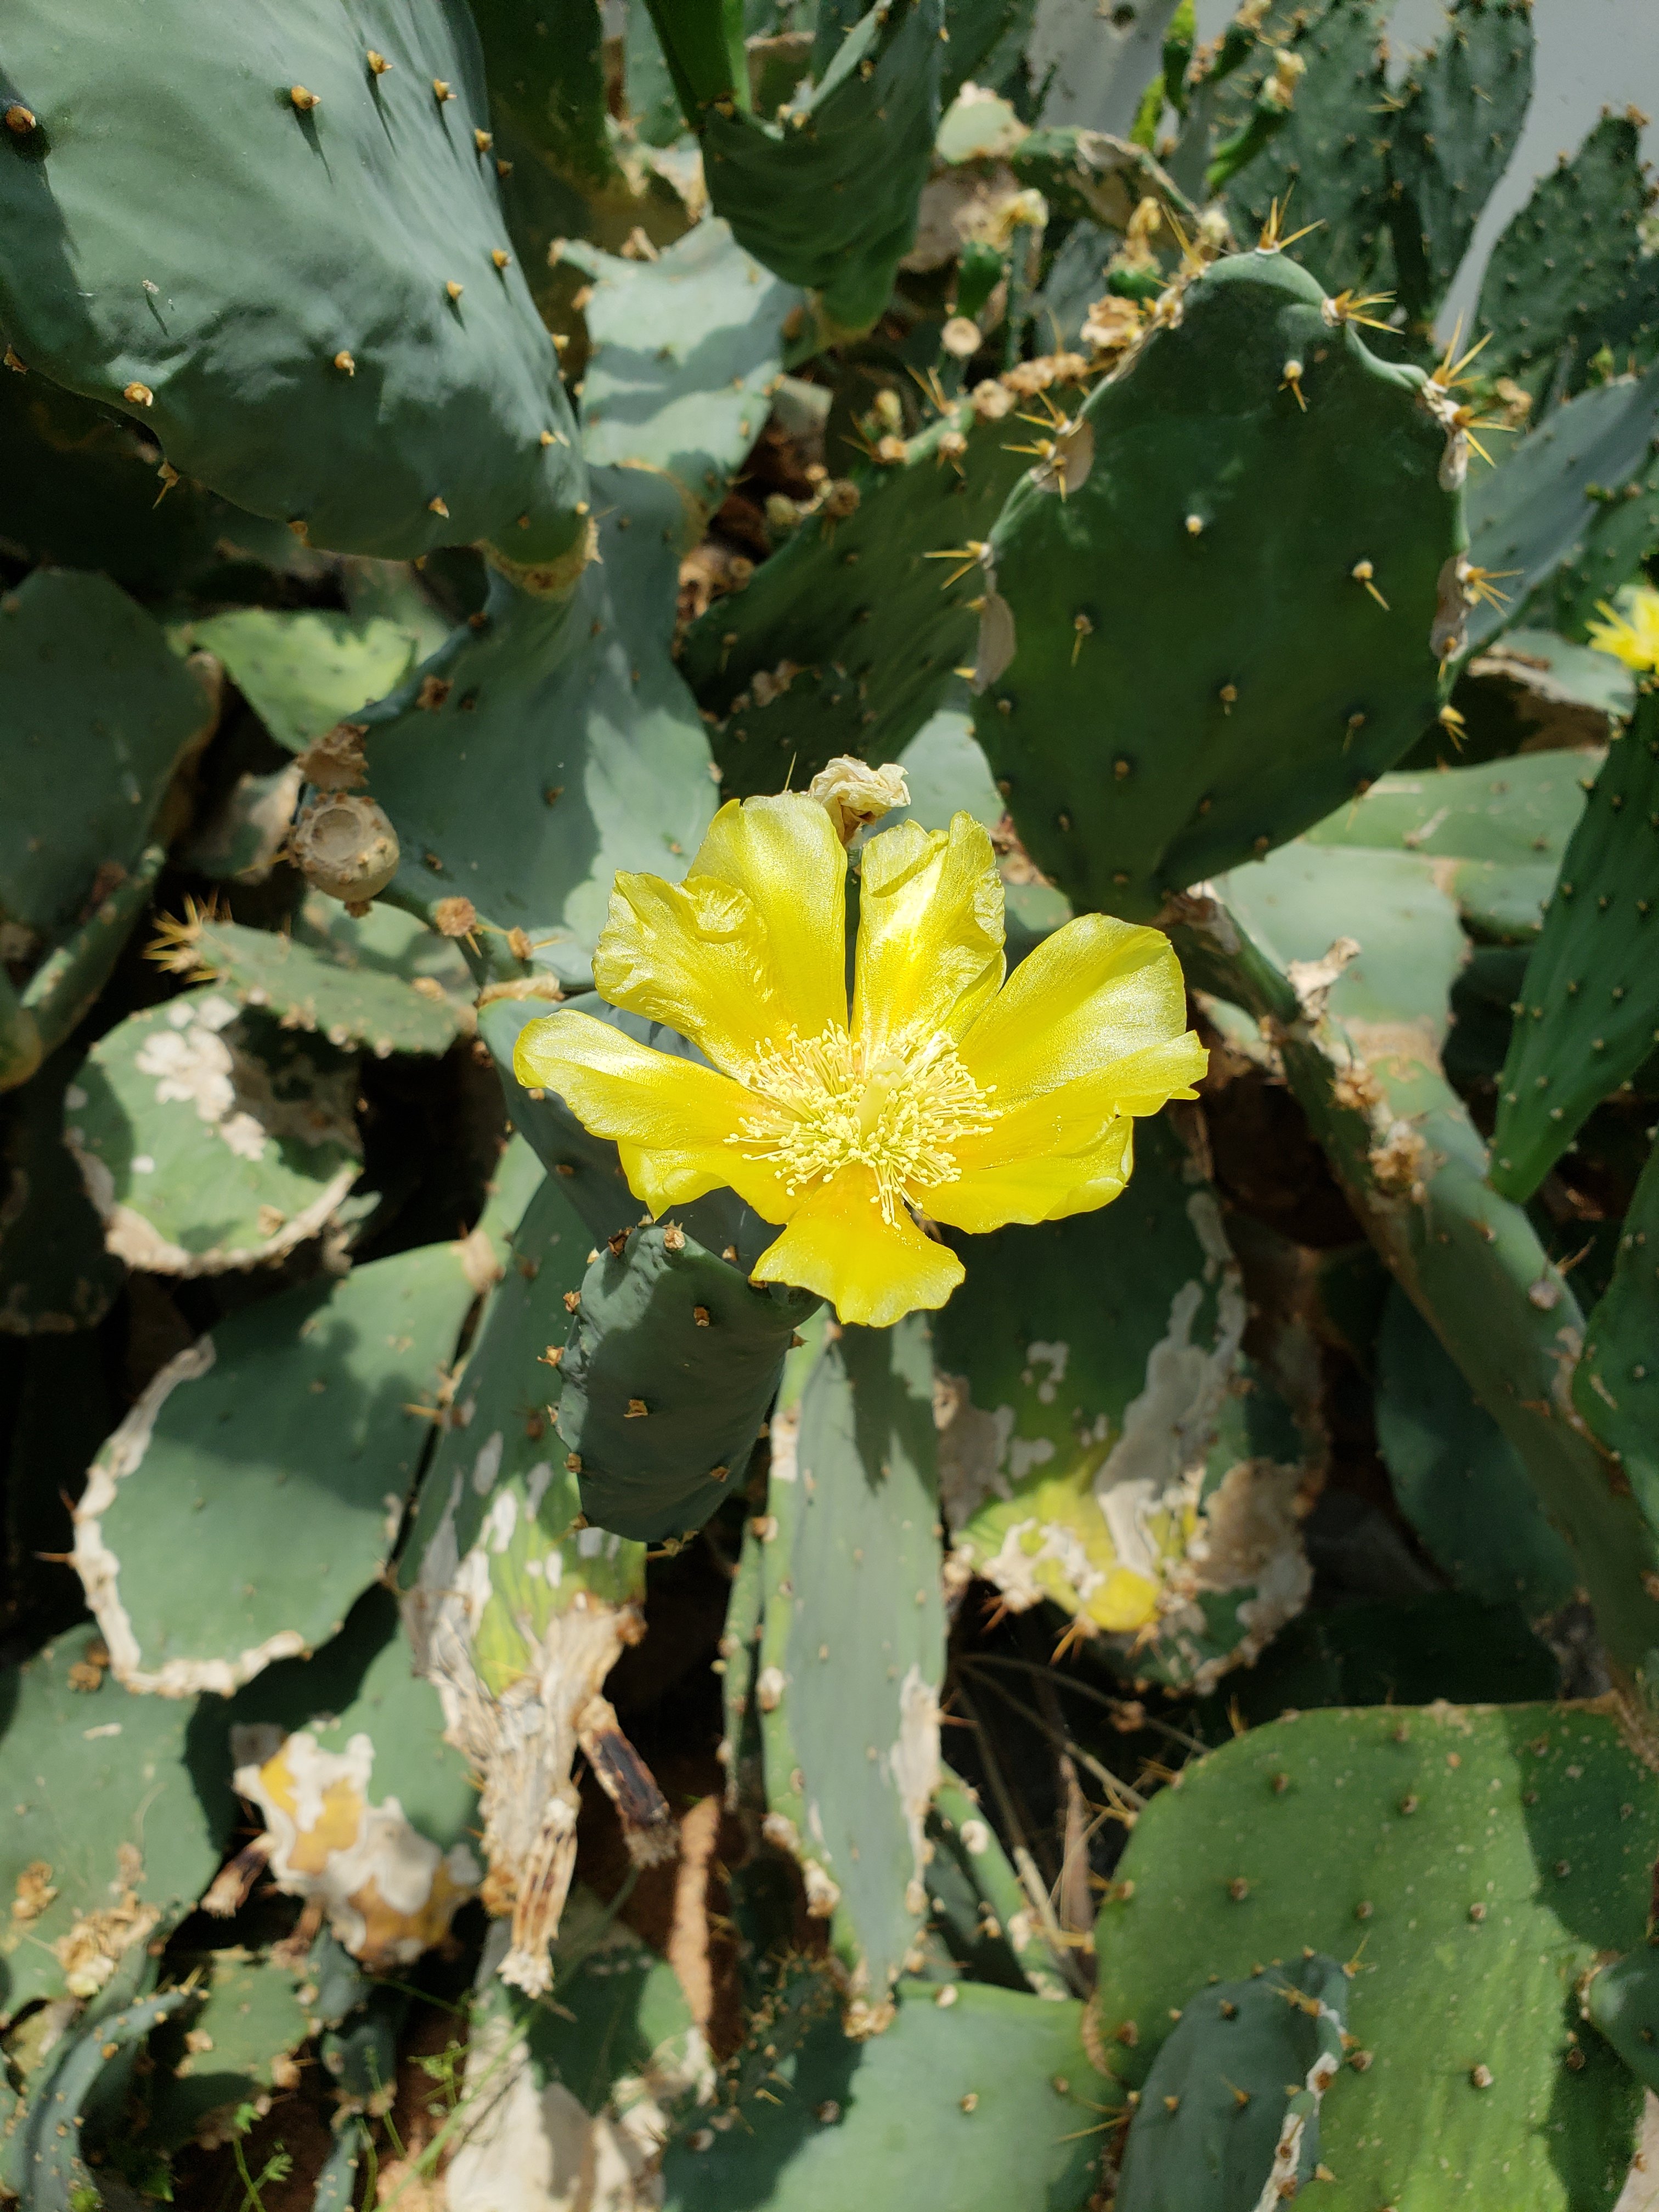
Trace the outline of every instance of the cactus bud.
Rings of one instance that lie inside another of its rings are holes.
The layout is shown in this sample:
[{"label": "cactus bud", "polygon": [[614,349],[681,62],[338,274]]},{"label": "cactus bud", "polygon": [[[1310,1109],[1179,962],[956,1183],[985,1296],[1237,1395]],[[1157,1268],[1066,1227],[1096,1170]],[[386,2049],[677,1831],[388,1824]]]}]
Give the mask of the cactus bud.
[{"label": "cactus bud", "polygon": [[391,882],[398,866],[399,846],[394,828],[381,809],[371,800],[343,791],[315,799],[303,810],[290,835],[289,848],[293,860],[312,887],[339,900],[372,899]]}]

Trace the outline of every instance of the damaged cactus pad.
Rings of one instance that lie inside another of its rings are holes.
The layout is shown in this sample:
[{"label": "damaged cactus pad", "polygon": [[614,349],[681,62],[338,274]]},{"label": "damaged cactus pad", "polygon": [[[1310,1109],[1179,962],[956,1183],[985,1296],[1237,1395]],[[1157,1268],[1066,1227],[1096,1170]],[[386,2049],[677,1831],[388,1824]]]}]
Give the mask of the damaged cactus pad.
[{"label": "damaged cactus pad", "polygon": [[[1650,2212],[1659,2073],[1659,233],[1643,0],[1606,0],[1619,79],[1522,0],[288,0],[279,8],[14,0],[0,23],[0,2203],[52,2212]],[[1601,118],[1534,179],[1540,124],[1582,94]]]}]

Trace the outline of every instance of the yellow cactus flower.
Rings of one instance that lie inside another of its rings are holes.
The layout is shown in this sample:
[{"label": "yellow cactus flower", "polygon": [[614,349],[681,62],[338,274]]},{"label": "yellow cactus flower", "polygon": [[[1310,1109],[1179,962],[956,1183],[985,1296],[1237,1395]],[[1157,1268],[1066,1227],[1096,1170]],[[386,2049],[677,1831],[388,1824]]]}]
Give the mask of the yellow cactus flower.
[{"label": "yellow cactus flower", "polygon": [[1646,586],[1638,586],[1620,594],[1621,609],[1601,601],[1597,611],[1606,620],[1589,625],[1588,635],[1591,647],[1616,657],[1638,674],[1659,673],[1659,592]]},{"label": "yellow cactus flower", "polygon": [[1005,984],[1003,891],[987,830],[963,811],[941,833],[908,821],[871,839],[862,855],[851,1019],[844,956],[848,858],[825,806],[799,793],[728,802],[717,814],[682,884],[645,874],[618,874],[593,969],[603,997],[689,1036],[713,1066],[653,1051],[604,1021],[567,1009],[526,1025],[514,1055],[520,1081],[556,1093],[591,1132],[616,1140],[630,1187],[654,1214],[728,1186],[781,1233],[760,1257],[750,1279],[800,1286],[831,1300],[842,1322],[885,1327],[915,1309],[942,1306],[964,1274],[961,1263],[915,1216],[975,1233],[1092,1210],[1120,1194],[1131,1173],[1133,1118],[1193,1093],[1206,1054],[1188,1031],[1180,964],[1162,933],[1092,914],[1069,921],[1030,954]]}]

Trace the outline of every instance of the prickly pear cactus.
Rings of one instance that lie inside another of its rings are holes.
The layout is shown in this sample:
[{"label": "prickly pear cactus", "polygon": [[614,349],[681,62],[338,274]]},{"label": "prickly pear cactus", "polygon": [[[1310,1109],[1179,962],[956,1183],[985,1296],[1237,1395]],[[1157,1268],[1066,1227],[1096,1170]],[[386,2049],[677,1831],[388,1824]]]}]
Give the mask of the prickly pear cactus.
[{"label": "prickly pear cactus", "polygon": [[[14,0],[0,57],[0,2195],[50,2212],[446,2202],[452,2212],[842,2212],[857,2201],[981,2212],[1264,2212],[1294,2197],[1351,2212],[1630,2212],[1659,2009],[1651,1922],[1659,1741],[1659,1005],[1646,946],[1659,797],[1659,264],[1639,118],[1608,110],[1492,239],[1559,86],[1523,0],[1194,6],[1069,0],[441,0],[246,9]],[[667,1180],[580,1116],[673,1146],[715,1021],[726,1119]],[[726,799],[822,855],[831,904],[762,836],[735,873],[701,854]],[[981,1053],[981,1006],[1024,1006],[1015,1078]]]}]

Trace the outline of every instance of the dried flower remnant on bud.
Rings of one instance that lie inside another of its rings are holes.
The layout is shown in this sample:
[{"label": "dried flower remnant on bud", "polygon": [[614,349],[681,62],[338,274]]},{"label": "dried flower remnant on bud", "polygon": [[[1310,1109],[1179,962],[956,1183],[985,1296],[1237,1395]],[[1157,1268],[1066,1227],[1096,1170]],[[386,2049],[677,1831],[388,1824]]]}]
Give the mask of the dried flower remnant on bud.
[{"label": "dried flower remnant on bud", "polygon": [[909,805],[909,791],[903,769],[892,763],[876,769],[853,757],[842,756],[833,759],[812,778],[806,795],[826,808],[843,847],[849,847],[860,832],[893,810]]}]

